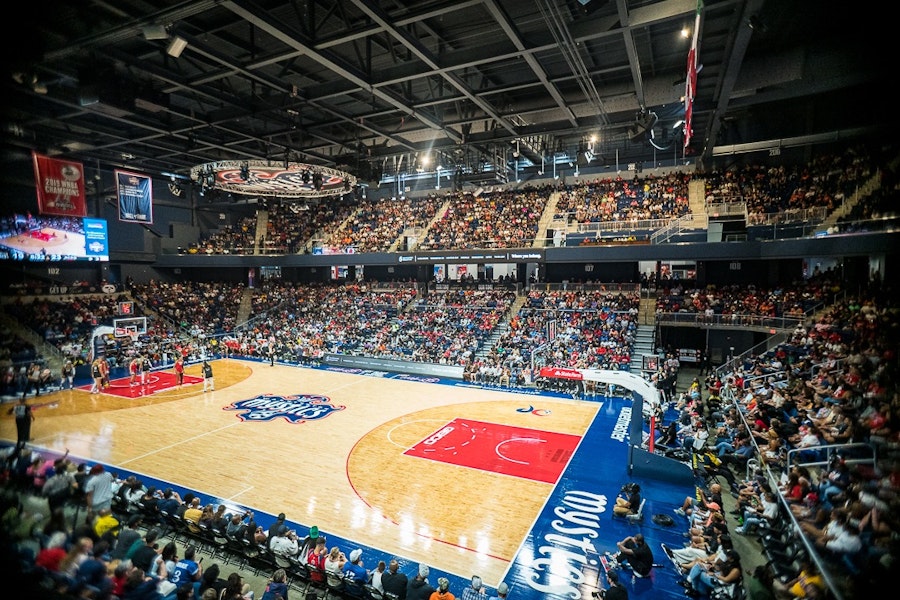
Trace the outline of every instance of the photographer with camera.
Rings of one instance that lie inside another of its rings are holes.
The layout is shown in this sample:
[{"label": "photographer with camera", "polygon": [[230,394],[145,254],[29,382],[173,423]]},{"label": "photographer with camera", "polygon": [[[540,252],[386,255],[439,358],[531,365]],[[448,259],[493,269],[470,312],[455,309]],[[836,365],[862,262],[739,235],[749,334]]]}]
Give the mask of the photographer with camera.
[{"label": "photographer with camera", "polygon": [[626,588],[620,584],[618,573],[612,570],[607,573],[607,580],[610,586],[608,589],[597,592],[593,592],[592,595],[595,598],[601,598],[604,600],[628,600],[628,593]]},{"label": "photographer with camera", "polygon": [[640,486],[635,483],[631,482],[626,484],[622,487],[619,495],[613,508],[614,515],[620,517],[624,517],[630,514],[636,514],[640,506],[642,500],[640,492]]}]

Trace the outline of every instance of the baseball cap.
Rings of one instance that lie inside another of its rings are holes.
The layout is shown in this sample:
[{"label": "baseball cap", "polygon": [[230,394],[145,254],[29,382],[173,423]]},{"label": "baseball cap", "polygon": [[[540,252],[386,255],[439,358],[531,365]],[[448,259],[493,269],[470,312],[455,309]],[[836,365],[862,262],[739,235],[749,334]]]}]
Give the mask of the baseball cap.
[{"label": "baseball cap", "polygon": [[319,531],[317,526],[312,526],[309,531],[309,538],[314,539],[318,537]]},{"label": "baseball cap", "polygon": [[722,509],[721,508],[719,504],[715,502],[711,502],[706,505],[710,509],[718,511]]},{"label": "baseball cap", "polygon": [[361,549],[354,549],[350,554],[349,556],[350,562],[354,563],[358,561],[362,553]]},{"label": "baseball cap", "polygon": [[446,578],[442,577],[438,579],[438,583],[439,591],[442,592],[446,592],[449,588],[449,580]]},{"label": "baseball cap", "polygon": [[427,578],[430,572],[430,570],[428,566],[424,564],[420,564],[418,568],[418,575],[423,578]]},{"label": "baseball cap", "polygon": [[509,589],[508,585],[504,582],[502,582],[498,585],[497,590],[499,594],[508,594],[509,590]]}]

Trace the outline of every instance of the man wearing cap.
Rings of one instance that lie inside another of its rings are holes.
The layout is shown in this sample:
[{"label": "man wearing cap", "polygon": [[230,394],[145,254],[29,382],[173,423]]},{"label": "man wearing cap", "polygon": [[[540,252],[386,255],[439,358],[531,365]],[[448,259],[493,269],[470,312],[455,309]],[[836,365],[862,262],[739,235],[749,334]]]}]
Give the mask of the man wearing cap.
[{"label": "man wearing cap", "polygon": [[282,525],[280,530],[267,539],[270,549],[273,554],[288,557],[296,557],[299,550],[299,542],[295,532]]},{"label": "man wearing cap", "polygon": [[407,589],[406,600],[430,600],[432,594],[436,589],[430,585],[427,580],[430,570],[428,566],[424,564],[420,564],[416,576],[409,581]]},{"label": "man wearing cap", "polygon": [[343,574],[344,578],[349,579],[356,583],[363,585],[367,583],[369,579],[369,573],[364,567],[361,558],[362,550],[357,548],[350,552],[349,560],[344,563],[343,570]]},{"label": "man wearing cap", "polygon": [[487,600],[503,600],[507,598],[509,591],[509,587],[505,582],[501,582],[497,587],[497,591],[496,595],[490,596]]},{"label": "man wearing cap", "polygon": [[449,579],[442,577],[438,579],[438,589],[432,593],[429,600],[455,600],[455,596],[449,590]]},{"label": "man wearing cap", "polygon": [[103,465],[97,464],[92,467],[89,472],[90,476],[85,486],[85,491],[87,507],[91,514],[97,514],[103,509],[111,509],[111,505],[114,493],[113,490],[113,478],[112,474],[104,469]]},{"label": "man wearing cap", "polygon": [[382,577],[382,584],[385,594],[394,594],[398,600],[406,600],[406,595],[408,584],[408,579],[406,575],[399,570],[399,563],[397,559],[393,559],[389,562],[387,570]]},{"label": "man wearing cap", "polygon": [[485,600],[485,592],[481,578],[476,575],[472,577],[470,585],[463,590],[461,594],[461,600]]}]

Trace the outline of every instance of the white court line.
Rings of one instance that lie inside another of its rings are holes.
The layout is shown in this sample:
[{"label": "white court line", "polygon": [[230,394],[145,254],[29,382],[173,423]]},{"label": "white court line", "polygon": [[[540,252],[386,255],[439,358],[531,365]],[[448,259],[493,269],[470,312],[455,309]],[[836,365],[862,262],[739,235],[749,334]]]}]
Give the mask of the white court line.
[{"label": "white court line", "polygon": [[238,420],[237,422],[187,438],[182,440],[177,443],[160,447],[151,452],[136,456],[119,463],[122,466],[129,464],[131,462],[152,456],[161,451],[171,449],[188,442],[200,439],[207,436],[241,424]]}]

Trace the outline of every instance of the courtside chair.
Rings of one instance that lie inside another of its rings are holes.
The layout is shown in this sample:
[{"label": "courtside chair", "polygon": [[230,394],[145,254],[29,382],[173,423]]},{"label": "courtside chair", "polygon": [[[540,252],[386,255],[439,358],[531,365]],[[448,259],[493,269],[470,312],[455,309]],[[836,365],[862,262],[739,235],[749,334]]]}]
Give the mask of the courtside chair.
[{"label": "courtside chair", "polygon": [[301,598],[305,598],[306,592],[310,585],[309,574],[305,564],[296,556],[289,558],[290,568],[286,570],[289,579],[288,582],[289,586],[301,593]]},{"label": "courtside chair", "polygon": [[643,513],[646,501],[646,498],[642,498],[642,499],[637,511],[633,514],[625,515],[628,522],[635,523],[639,523],[643,521]]},{"label": "courtside chair", "polygon": [[310,596],[310,591],[316,593],[319,597],[324,599],[328,596],[329,590],[326,578],[326,574],[324,570],[310,564],[306,564],[307,573],[309,578],[309,585],[305,591],[307,598]]},{"label": "courtside chair", "polygon": [[343,593],[346,587],[346,581],[341,575],[329,572],[326,572],[326,581],[327,591],[330,597],[335,597],[340,598],[345,597]]},{"label": "courtside chair", "polygon": [[226,536],[227,542],[226,541],[225,551],[222,558],[226,566],[232,562],[238,565],[238,569],[243,569],[246,560],[244,554],[244,544],[242,538],[230,536]]},{"label": "courtside chair", "polygon": [[194,535],[211,558],[216,558],[223,554],[225,549],[226,539],[213,530],[206,524],[198,524],[201,533]]},{"label": "courtside chair", "polygon": [[366,584],[365,587],[366,596],[363,597],[369,600],[383,600],[386,598],[385,594],[380,591],[376,588],[370,584]]}]

